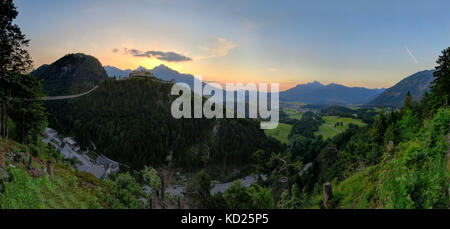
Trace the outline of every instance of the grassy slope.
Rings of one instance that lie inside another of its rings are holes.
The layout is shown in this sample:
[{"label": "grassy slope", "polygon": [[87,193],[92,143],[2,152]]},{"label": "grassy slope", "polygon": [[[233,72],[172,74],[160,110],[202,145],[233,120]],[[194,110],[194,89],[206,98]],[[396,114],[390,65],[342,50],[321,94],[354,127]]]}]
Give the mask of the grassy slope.
[{"label": "grassy slope", "polygon": [[[449,188],[450,174],[450,148],[449,144],[450,138],[449,134],[444,136],[440,134],[436,134],[444,125],[438,123],[438,120],[425,124],[425,128],[408,141],[402,142],[396,146],[391,154],[385,154],[383,161],[379,164],[363,168],[343,181],[339,183],[335,180],[332,182],[334,198],[331,202],[332,208],[348,209],[355,208],[363,209],[374,208],[400,209],[415,208],[450,208]],[[312,208],[320,208],[323,202],[323,194],[318,194],[313,197],[313,204]],[[447,109],[446,113],[442,112],[446,118],[447,124],[450,119],[450,110]],[[435,144],[430,145],[430,140],[433,136],[437,136]]]},{"label": "grassy slope", "polygon": [[[353,124],[360,126],[364,126],[368,125],[364,123],[360,120],[346,117],[330,116],[324,116],[322,117],[325,122],[325,123],[320,126],[318,131],[314,133],[316,136],[321,135],[322,135],[324,139],[330,138],[333,137],[341,132],[345,131],[350,123]],[[334,125],[338,122],[343,122],[344,126],[338,126],[334,127]]]},{"label": "grassy slope", "polygon": [[279,123],[278,127],[275,129],[269,130],[265,130],[265,133],[269,136],[273,137],[278,140],[282,143],[286,143],[287,144],[289,140],[288,141],[288,136],[291,131],[292,127],[292,125],[283,123]]},{"label": "grassy slope", "polygon": [[41,170],[42,177],[37,178],[33,178],[29,176],[25,167],[22,162],[16,163],[12,162],[10,156],[22,151],[22,145],[8,140],[0,140],[0,148],[1,152],[5,152],[5,158],[7,170],[12,179],[4,184],[4,190],[0,197],[0,209],[31,209],[88,208],[107,208],[109,207],[105,198],[105,193],[108,193],[108,187],[101,181],[89,174],[76,171],[60,160],[53,165],[54,175],[53,179],[49,177],[45,172],[45,162],[52,157],[44,150],[40,150],[40,156],[34,158],[33,166]]}]

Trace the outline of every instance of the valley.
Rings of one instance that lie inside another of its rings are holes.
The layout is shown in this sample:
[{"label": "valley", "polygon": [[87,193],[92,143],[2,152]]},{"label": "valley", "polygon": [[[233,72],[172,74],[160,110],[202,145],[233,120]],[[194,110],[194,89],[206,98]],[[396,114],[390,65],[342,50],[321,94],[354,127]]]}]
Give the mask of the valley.
[{"label": "valley", "polygon": [[[377,3],[376,7],[367,3],[327,3],[325,7],[312,2],[283,4],[265,2],[238,4],[234,2],[170,1],[72,1],[66,3],[2,0],[0,7],[0,209],[188,209],[224,209],[239,217],[233,211],[260,210],[272,220],[282,220],[293,211],[278,218],[271,209],[450,209],[450,50],[444,38],[448,15],[439,4],[408,3],[407,15],[395,4]],[[183,215],[186,222],[214,224],[214,212],[208,217],[188,213]],[[153,225],[156,220],[147,217],[147,210],[129,214],[142,217]],[[299,214],[295,213],[295,223],[303,222]],[[177,220],[171,220],[162,224],[168,226]]]}]

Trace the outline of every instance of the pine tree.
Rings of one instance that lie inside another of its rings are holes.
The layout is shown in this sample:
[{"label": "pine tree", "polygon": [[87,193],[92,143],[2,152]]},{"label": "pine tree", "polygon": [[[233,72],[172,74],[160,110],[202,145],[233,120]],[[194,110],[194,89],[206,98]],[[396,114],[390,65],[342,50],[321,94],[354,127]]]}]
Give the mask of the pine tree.
[{"label": "pine tree", "polygon": [[384,110],[382,109],[377,116],[376,120],[374,124],[373,131],[373,138],[375,142],[379,144],[383,143],[385,133],[387,126],[386,119],[386,115]]},{"label": "pine tree", "polygon": [[439,66],[435,66],[436,70],[433,74],[435,78],[432,83],[431,90],[431,98],[434,111],[435,110],[442,106],[448,107],[450,96],[450,71],[449,67],[450,63],[450,46],[442,51],[442,55],[441,55],[436,62]]},{"label": "pine tree", "polygon": [[429,103],[430,101],[430,96],[428,92],[426,91],[423,95],[421,100],[420,103],[420,114],[422,119],[428,118],[430,114],[429,115],[430,107]]},{"label": "pine tree", "polygon": [[406,96],[404,102],[402,109],[404,110],[411,109],[413,104],[413,101],[410,91],[408,91]]},{"label": "pine tree", "polygon": [[29,143],[36,142],[39,132],[47,126],[47,114],[43,102],[40,98],[44,97],[41,84],[33,75],[20,75],[20,74],[10,78],[14,79],[11,83],[12,93],[10,115],[15,124],[18,139],[17,140],[23,143],[26,139]]},{"label": "pine tree", "polygon": [[200,171],[200,172],[196,174],[192,180],[188,185],[186,189],[189,205],[192,207],[200,208],[201,209],[213,207],[211,205],[212,198],[210,192],[213,186],[211,183],[210,175],[203,170]]},{"label": "pine tree", "polygon": [[29,42],[22,33],[18,25],[13,24],[13,20],[17,17],[18,13],[12,0],[0,0],[0,84],[1,88],[0,93],[0,135],[5,138],[8,137],[8,122],[11,108],[10,105],[12,90],[11,86],[12,86],[13,77],[17,76],[17,74],[23,74],[29,72],[32,67],[32,62],[27,50]]}]

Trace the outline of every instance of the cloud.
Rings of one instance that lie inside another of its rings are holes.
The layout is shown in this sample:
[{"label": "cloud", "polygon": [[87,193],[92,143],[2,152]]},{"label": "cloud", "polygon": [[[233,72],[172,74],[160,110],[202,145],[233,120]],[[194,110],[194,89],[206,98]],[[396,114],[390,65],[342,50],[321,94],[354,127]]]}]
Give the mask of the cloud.
[{"label": "cloud", "polygon": [[117,53],[119,50],[120,49],[114,48],[113,51],[113,53]]},{"label": "cloud", "polygon": [[412,53],[405,44],[405,48],[408,53],[415,63],[418,64],[418,62],[414,55]]},{"label": "cloud", "polygon": [[227,38],[216,37],[215,40],[215,44],[210,47],[201,47],[201,49],[205,51],[207,54],[203,56],[198,57],[195,59],[203,59],[217,57],[222,57],[227,55],[230,50],[236,47],[236,45],[232,42],[226,39]]},{"label": "cloud", "polygon": [[172,62],[177,62],[190,61],[193,59],[192,58],[173,52],[153,51],[143,51],[136,49],[129,49],[125,48],[124,50],[124,54],[127,55],[131,55],[136,57],[140,57],[155,58],[163,61]]}]

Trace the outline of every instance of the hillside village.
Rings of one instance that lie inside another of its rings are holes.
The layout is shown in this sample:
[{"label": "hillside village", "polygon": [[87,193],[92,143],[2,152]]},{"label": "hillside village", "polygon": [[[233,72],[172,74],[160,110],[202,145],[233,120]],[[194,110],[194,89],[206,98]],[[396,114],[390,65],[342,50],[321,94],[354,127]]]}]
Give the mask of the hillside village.
[{"label": "hillside village", "polygon": [[52,146],[60,153],[64,156],[64,159],[74,159],[77,161],[76,166],[77,170],[82,172],[86,172],[90,173],[99,179],[103,179],[112,173],[119,173],[119,163],[112,160],[102,155],[97,156],[95,160],[88,156],[89,149],[82,151],[78,143],[70,137],[62,138],[56,130],[50,128],[46,128],[44,132],[41,134],[43,138],[42,139],[43,142]]}]

